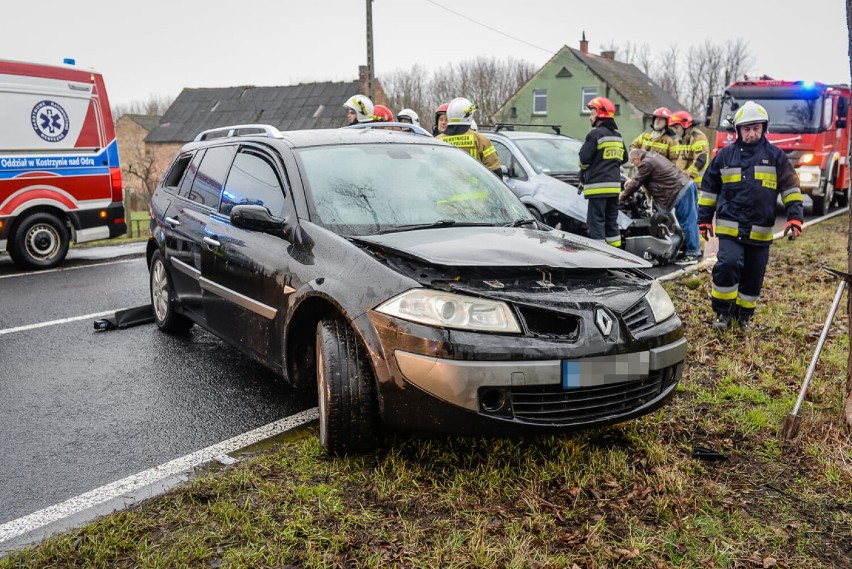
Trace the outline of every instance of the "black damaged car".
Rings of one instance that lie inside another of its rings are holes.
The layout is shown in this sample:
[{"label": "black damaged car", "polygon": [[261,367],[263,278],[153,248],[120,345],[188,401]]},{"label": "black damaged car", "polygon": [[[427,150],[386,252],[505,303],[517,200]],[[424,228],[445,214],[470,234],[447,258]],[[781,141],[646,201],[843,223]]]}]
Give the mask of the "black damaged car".
[{"label": "black damaged car", "polygon": [[317,388],[321,445],[331,454],[370,451],[385,429],[487,435],[553,433],[619,422],[651,412],[670,398],[682,373],[687,348],[681,322],[666,291],[641,270],[651,265],[629,253],[540,224],[498,178],[459,149],[427,136],[386,129],[339,129],[281,132],[270,126],[248,125],[207,131],[181,149],[152,198],[151,236],[147,249],[152,303],[157,324],[164,333],[184,333],[197,324],[299,386]]}]

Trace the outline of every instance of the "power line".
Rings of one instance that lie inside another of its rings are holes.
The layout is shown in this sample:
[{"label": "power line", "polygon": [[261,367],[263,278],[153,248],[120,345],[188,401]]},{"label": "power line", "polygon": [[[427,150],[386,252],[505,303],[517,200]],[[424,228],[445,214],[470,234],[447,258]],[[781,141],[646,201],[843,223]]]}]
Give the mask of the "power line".
[{"label": "power line", "polygon": [[554,50],[549,50],[533,44],[522,39],[510,35],[502,31],[480,22],[476,20],[443,5],[439,4],[433,0],[426,0],[435,6],[467,20],[477,25],[504,36],[515,41],[519,42],[552,55]]}]

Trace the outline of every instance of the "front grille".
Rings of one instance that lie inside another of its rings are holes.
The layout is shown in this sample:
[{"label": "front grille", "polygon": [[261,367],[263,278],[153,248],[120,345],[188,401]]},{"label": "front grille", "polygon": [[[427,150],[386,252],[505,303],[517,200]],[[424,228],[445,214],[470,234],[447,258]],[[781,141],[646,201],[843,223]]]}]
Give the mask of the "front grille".
[{"label": "front grille", "polygon": [[515,419],[528,423],[543,425],[561,425],[584,424],[614,418],[624,415],[654,399],[675,380],[677,365],[660,370],[654,370],[644,380],[566,390],[553,386],[514,387],[510,389],[511,403],[511,413]]},{"label": "front grille", "polygon": [[517,305],[518,310],[527,326],[530,335],[541,338],[556,338],[573,341],[577,339],[580,331],[580,319],[574,315],[561,313],[550,310],[545,310],[523,305]]},{"label": "front grille", "polygon": [[634,333],[643,331],[653,326],[654,322],[653,316],[645,300],[641,300],[623,312],[622,316],[629,330]]},{"label": "front grille", "polygon": [[549,173],[550,176],[559,180],[570,184],[576,186],[579,184],[579,173]]}]

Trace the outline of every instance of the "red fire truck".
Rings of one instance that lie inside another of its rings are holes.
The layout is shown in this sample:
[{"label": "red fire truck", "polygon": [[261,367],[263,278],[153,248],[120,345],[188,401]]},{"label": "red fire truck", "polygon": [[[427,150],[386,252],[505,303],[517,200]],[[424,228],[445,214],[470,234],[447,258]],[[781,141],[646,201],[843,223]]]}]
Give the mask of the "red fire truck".
[{"label": "red fire truck", "polygon": [[[770,116],[767,138],[784,151],[797,171],[802,192],[810,196],[815,214],[824,215],[832,203],[842,206],[847,205],[850,185],[849,156],[849,130],[852,110],[849,85],[829,85],[816,82],[775,80],[765,77],[754,80],[746,78],[729,85],[722,96],[713,155],[721,147],[731,144],[737,138],[731,121],[736,109],[750,99],[763,106]],[[708,102],[707,117],[713,116],[713,98]]]}]

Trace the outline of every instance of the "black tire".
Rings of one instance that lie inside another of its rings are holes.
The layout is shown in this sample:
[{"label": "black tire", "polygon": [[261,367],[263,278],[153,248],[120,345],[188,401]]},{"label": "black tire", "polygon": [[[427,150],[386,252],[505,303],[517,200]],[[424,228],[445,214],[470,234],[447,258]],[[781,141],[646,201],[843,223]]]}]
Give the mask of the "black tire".
[{"label": "black tire", "polygon": [[846,207],[848,204],[849,188],[842,190],[837,190],[835,196],[835,202],[838,207]]},{"label": "black tire", "polygon": [[19,221],[11,237],[10,256],[20,267],[32,269],[48,269],[58,266],[65,258],[68,251],[70,238],[68,229],[64,223],[53,214],[41,212],[30,215]]},{"label": "black tire", "polygon": [[813,205],[812,211],[813,215],[821,216],[826,214],[828,210],[828,204],[826,201],[825,196],[811,196],[812,201]]},{"label": "black tire", "polygon": [[375,378],[365,349],[361,344],[352,329],[341,318],[327,318],[318,323],[316,335],[316,349],[317,367],[316,376],[319,412],[320,443],[328,454],[336,456],[354,453],[362,453],[374,450],[378,444],[379,422]]},{"label": "black tire", "polygon": [[531,215],[536,221],[540,222],[544,221],[542,216],[534,206],[527,206],[528,211]]},{"label": "black tire", "polygon": [[149,270],[149,283],[151,303],[155,322],[161,331],[171,334],[184,334],[192,328],[194,322],[183,315],[176,312],[173,305],[174,300],[171,294],[172,290],[162,253],[158,250],[153,253]]}]

